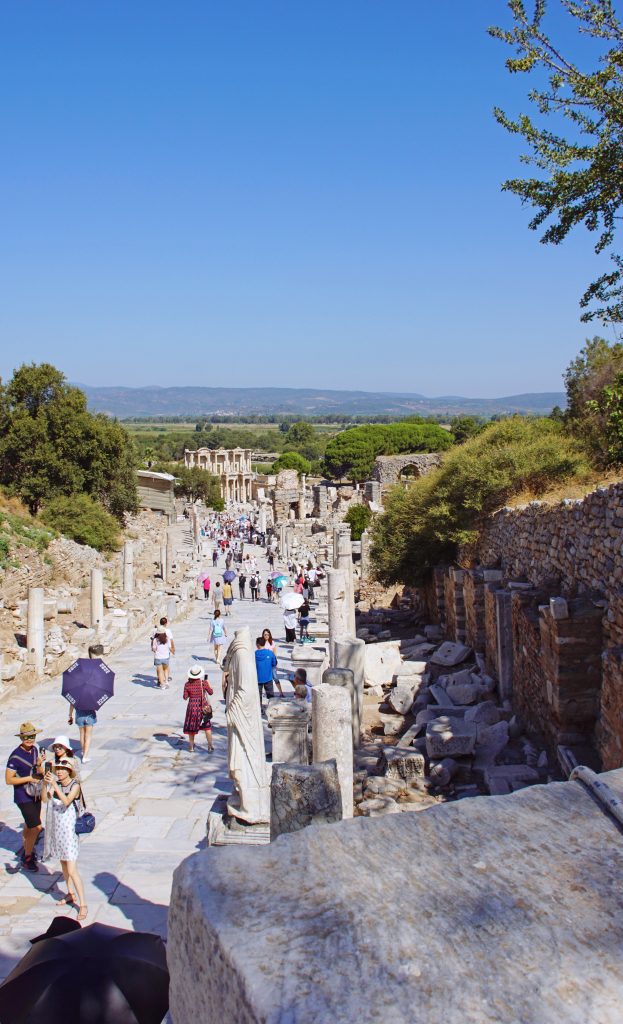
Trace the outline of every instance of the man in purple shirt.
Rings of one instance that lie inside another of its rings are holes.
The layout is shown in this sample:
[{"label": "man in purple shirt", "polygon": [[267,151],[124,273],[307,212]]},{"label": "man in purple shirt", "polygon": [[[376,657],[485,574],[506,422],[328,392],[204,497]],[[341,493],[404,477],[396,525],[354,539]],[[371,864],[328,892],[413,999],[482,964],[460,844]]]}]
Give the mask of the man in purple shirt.
[{"label": "man in purple shirt", "polygon": [[41,800],[34,797],[26,791],[27,784],[40,782],[42,777],[41,764],[41,756],[35,742],[38,729],[30,722],[23,722],[19,730],[20,745],[13,750],[8,759],[5,775],[6,784],[13,786],[14,800],[24,819],[22,859],[25,867],[31,871],[38,871],[39,869],[34,851],[34,847],[41,830]]}]

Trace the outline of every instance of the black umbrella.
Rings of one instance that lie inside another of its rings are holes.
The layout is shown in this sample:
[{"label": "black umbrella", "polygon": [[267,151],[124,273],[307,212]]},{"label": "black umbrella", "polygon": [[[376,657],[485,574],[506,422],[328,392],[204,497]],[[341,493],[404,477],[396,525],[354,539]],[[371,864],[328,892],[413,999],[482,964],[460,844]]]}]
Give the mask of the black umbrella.
[{"label": "black umbrella", "polygon": [[100,658],[79,658],[63,673],[62,682],[62,695],[74,706],[82,710],[96,710],[114,695],[114,684],[115,674]]},{"label": "black umbrella", "polygon": [[169,1005],[169,979],[164,941],[156,934],[132,932],[96,923],[80,930],[49,938],[41,937],[0,986],[0,1024],[68,1024],[71,1020],[83,1024],[161,1024]]}]

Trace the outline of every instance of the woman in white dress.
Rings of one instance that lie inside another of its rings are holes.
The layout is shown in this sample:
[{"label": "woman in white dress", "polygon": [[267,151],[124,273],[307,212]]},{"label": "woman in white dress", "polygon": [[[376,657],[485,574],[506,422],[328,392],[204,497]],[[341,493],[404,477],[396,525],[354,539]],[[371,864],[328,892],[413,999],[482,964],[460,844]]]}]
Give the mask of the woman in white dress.
[{"label": "woman in white dress", "polygon": [[78,920],[83,921],[87,916],[88,908],[85,902],[83,884],[77,869],[77,861],[79,850],[79,838],[75,831],[75,827],[81,790],[73,763],[67,759],[62,759],[56,765],[54,771],[48,771],[45,775],[42,790],[42,803],[47,804],[44,852],[44,859],[59,858],[68,894],[59,901],[61,905],[78,906]]}]

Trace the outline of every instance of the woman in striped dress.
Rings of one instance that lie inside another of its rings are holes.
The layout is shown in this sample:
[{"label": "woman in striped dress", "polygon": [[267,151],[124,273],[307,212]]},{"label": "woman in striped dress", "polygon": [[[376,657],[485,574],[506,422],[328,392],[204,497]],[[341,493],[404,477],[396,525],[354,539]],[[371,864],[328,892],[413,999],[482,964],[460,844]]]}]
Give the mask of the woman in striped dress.
[{"label": "woman in striped dress", "polygon": [[183,698],[188,702],[186,712],[183,730],[188,736],[190,752],[194,751],[196,734],[201,730],[205,731],[206,738],[209,752],[213,750],[211,726],[212,710],[208,697],[213,695],[213,691],[208,680],[203,678],[203,671],[200,665],[194,665],[189,669],[188,678],[184,687]]}]

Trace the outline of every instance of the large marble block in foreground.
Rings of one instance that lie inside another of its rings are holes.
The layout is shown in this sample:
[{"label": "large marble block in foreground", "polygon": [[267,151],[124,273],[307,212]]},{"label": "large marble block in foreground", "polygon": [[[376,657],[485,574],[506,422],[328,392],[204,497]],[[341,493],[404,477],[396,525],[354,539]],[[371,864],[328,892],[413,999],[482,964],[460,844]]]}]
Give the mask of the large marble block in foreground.
[{"label": "large marble block in foreground", "polygon": [[[264,847],[211,849],[188,858],[175,872],[169,917],[168,956],[171,979],[171,1006],[175,1024],[227,1022],[231,1024],[378,1024],[519,1024],[620,1024],[623,1001],[623,901],[619,890],[623,870],[623,839],[618,829],[578,781],[531,787],[506,797],[483,797],[377,819],[362,818],[304,829]],[[600,776],[622,798],[623,769]]]}]

